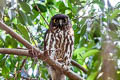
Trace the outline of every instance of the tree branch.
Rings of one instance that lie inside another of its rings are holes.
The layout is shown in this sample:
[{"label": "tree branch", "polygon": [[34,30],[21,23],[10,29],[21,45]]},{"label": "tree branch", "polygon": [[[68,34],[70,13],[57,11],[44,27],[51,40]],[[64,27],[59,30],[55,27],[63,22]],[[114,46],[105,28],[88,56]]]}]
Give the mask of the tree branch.
[{"label": "tree branch", "polygon": [[85,73],[89,72],[83,67],[75,61],[73,59],[71,62],[72,65],[77,67]]},{"label": "tree branch", "polygon": [[[23,44],[26,48],[30,49],[34,49],[32,50],[36,52],[39,54],[38,58],[42,60],[48,64],[52,66],[57,69],[63,70],[63,73],[71,79],[76,80],[83,80],[80,76],[69,69],[64,67],[61,67],[63,66],[59,63],[51,59],[47,56],[44,55],[42,51],[41,51],[37,48],[32,46],[28,41],[23,38],[18,34],[15,32],[9,27],[1,21],[0,22],[0,28],[4,30],[8,33],[14,38]],[[27,53],[26,55],[28,55]],[[32,56],[31,54],[30,56]]]},{"label": "tree branch", "polygon": [[0,53],[5,54],[11,54],[21,56],[27,56],[32,57],[29,53],[28,55],[28,50],[22,50],[24,49],[20,50],[22,49],[16,49],[4,48],[0,48]]},{"label": "tree branch", "polygon": [[33,1],[35,5],[35,6],[43,19],[48,26],[49,26],[48,22],[46,20],[42,14],[42,13],[37,5],[34,0]]},{"label": "tree branch", "polygon": [[[14,49],[4,48],[0,48],[0,53],[5,54],[11,54],[15,55],[24,56],[32,57],[28,52],[28,50],[20,49]],[[87,70],[75,61],[73,59],[71,62],[72,65],[77,67],[85,73],[87,73]]]}]

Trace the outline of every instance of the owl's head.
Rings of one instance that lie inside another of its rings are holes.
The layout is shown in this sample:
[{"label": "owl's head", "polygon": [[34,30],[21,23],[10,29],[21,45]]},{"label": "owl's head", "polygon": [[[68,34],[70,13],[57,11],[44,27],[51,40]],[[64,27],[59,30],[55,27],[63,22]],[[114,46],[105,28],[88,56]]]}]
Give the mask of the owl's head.
[{"label": "owl's head", "polygon": [[61,14],[57,14],[55,15],[51,18],[50,25],[52,27],[63,27],[68,25],[69,23],[69,17],[67,15]]}]

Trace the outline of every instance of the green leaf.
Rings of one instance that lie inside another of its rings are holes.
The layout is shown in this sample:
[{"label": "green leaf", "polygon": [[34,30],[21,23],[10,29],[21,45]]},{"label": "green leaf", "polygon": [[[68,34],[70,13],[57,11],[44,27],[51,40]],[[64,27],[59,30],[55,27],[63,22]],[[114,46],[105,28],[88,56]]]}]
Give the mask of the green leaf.
[{"label": "green leaf", "polygon": [[1,39],[0,37],[0,47],[3,47],[4,45],[4,43]]},{"label": "green leaf", "polygon": [[79,26],[78,28],[77,25],[73,25],[74,31],[75,43],[75,44],[79,44],[80,34],[78,34],[78,30],[79,32],[80,30]]},{"label": "green leaf", "polygon": [[[45,6],[42,4],[37,4],[37,5],[41,12],[46,12],[47,10],[46,6]],[[38,11],[37,7],[35,5],[34,9],[37,11]]]},{"label": "green leaf", "polygon": [[63,2],[61,1],[60,1],[55,4],[58,6],[59,10],[59,12],[65,13],[65,11],[67,8]]},{"label": "green leaf", "polygon": [[12,38],[9,36],[7,36],[5,40],[6,42],[5,41],[5,46],[9,48],[16,48],[17,46],[17,41],[13,38]]},{"label": "green leaf", "polygon": [[0,62],[4,57],[6,55],[1,54],[0,55]]},{"label": "green leaf", "polygon": [[78,7],[74,6],[76,7],[72,7],[72,11],[75,15],[78,11]]},{"label": "green leaf", "polygon": [[31,11],[30,5],[29,4],[24,2],[20,2],[20,4],[23,10],[27,13]]},{"label": "green leaf", "polygon": [[72,9],[72,5],[70,1],[68,1],[68,6],[71,10]]},{"label": "green leaf", "polygon": [[30,38],[27,30],[26,30],[25,26],[24,26],[20,24],[18,24],[18,28],[20,32],[26,40],[30,42]]},{"label": "green leaf", "polygon": [[27,16],[28,22],[29,25],[33,25],[32,21],[31,16]]},{"label": "green leaf", "polygon": [[11,42],[12,48],[17,48],[17,41],[13,38],[11,38]]},{"label": "green leaf", "polygon": [[120,13],[120,10],[118,9],[116,9],[116,11],[115,9],[110,17],[111,20],[116,18]]},{"label": "green leaf", "polygon": [[94,72],[93,72],[88,76],[87,80],[95,80],[96,77],[98,73],[98,71]]},{"label": "green leaf", "polygon": [[84,37],[82,36],[86,33],[87,25],[83,24],[80,31],[80,36]]},{"label": "green leaf", "polygon": [[18,19],[22,24],[26,25],[28,22],[26,14],[24,13],[20,10],[18,11],[19,15]]},{"label": "green leaf", "polygon": [[9,72],[10,70],[8,69],[11,69],[5,66],[2,66],[2,75],[6,78],[10,77],[9,76]]},{"label": "green leaf", "polygon": [[69,3],[74,3],[76,1],[74,0],[68,0],[71,2]]},{"label": "green leaf", "polygon": [[47,3],[45,4],[50,5],[54,5],[54,4],[56,0],[47,0]]},{"label": "green leaf", "polygon": [[95,49],[91,49],[93,50],[90,50],[84,54],[82,56],[84,61],[87,57],[96,55],[99,51],[100,50]]},{"label": "green leaf", "polygon": [[88,48],[82,47],[81,48],[75,49],[74,53],[73,58],[75,57],[75,58],[78,62],[79,64],[83,64],[84,63],[82,59],[83,57],[82,56],[85,52],[87,49]]},{"label": "green leaf", "polygon": [[32,20],[36,19],[36,18],[39,14],[39,12],[33,9],[32,12],[34,13],[30,15],[32,16],[30,16]]},{"label": "green leaf", "polygon": [[81,55],[79,54],[86,50],[88,49],[84,47],[80,47],[82,48],[76,49],[74,51],[74,56]]}]

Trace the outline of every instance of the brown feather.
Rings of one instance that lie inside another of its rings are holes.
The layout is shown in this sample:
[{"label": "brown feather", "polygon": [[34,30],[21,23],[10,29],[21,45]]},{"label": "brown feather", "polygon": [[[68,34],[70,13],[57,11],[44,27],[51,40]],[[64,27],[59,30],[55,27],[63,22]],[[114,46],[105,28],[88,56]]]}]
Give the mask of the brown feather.
[{"label": "brown feather", "polygon": [[[56,14],[58,15],[53,16],[50,23],[50,27],[47,31],[45,35],[44,42],[44,50],[49,52],[47,52],[49,56],[49,57],[59,62],[64,66],[65,65],[69,67],[72,56],[74,44],[74,32],[72,28],[72,24],[71,24],[69,19],[68,16],[61,14]],[[48,70],[52,78],[52,80],[64,80],[66,79],[64,74],[62,73],[63,72],[57,69],[54,69],[51,65],[50,67],[49,65]],[[53,20],[54,19],[59,19],[57,20],[62,19],[63,21],[63,26],[60,26],[56,24],[58,23],[53,23],[52,19]],[[67,17],[68,21],[69,22],[64,22],[64,21]],[[55,25],[57,26],[54,26]]]}]

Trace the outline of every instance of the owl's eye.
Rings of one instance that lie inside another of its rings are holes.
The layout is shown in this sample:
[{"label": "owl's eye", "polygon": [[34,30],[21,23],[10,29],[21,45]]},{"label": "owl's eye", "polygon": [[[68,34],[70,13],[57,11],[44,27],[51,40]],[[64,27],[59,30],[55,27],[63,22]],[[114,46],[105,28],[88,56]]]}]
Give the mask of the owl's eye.
[{"label": "owl's eye", "polygon": [[58,20],[54,19],[53,22],[56,23],[57,21]]},{"label": "owl's eye", "polygon": [[67,18],[65,18],[65,23],[67,23]]}]

